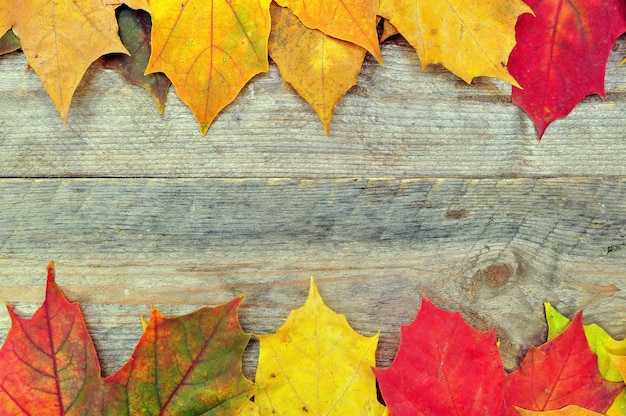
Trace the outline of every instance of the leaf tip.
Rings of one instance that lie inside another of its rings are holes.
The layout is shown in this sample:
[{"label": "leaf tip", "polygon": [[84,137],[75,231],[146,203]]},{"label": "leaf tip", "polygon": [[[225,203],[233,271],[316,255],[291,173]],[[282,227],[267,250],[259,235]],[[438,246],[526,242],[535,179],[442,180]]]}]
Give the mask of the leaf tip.
[{"label": "leaf tip", "polygon": [[54,283],[55,277],[54,262],[52,261],[50,261],[47,266],[47,282],[50,283]]}]

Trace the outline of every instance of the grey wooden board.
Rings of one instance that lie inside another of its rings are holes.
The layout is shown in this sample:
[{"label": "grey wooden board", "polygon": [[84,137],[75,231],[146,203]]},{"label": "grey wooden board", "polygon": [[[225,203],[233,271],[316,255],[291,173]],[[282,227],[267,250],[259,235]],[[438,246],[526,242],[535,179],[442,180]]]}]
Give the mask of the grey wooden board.
[{"label": "grey wooden board", "polygon": [[480,78],[470,86],[442,68],[430,67],[423,71],[415,53],[405,42],[397,41],[382,47],[386,67],[380,67],[369,55],[360,74],[359,83],[337,106],[330,138],[326,137],[314,111],[281,80],[274,65],[268,73],[257,76],[218,117],[205,137],[199,136],[197,124],[190,111],[171,90],[164,115],[160,117],[152,100],[141,88],[127,85],[113,70],[103,70],[97,63],[88,71],[73,100],[68,127],[63,126],[56,110],[33,71],[25,72],[26,62],[23,54],[13,53],[0,58],[0,177],[78,176],[84,177],[473,177],[620,176],[626,174],[626,166],[623,162],[626,79],[626,69],[618,64],[626,54],[626,41],[620,38],[607,66],[607,101],[595,96],[581,103],[568,118],[556,121],[548,129],[542,143],[537,142],[533,126],[526,114],[510,102],[510,86],[497,80]]},{"label": "grey wooden board", "polygon": [[[626,335],[625,269],[626,249],[626,180],[601,178],[435,179],[206,179],[50,178],[42,179],[5,179],[0,182],[0,299],[15,305],[19,314],[28,315],[43,299],[46,261],[56,261],[58,282],[71,300],[80,302],[108,375],[127,359],[142,331],[139,316],[149,316],[151,304],[168,314],[188,313],[198,307],[221,303],[241,294],[247,295],[240,312],[244,330],[260,333],[274,332],[285,320],[290,310],[303,304],[311,275],[315,277],[324,300],[365,336],[381,331],[378,365],[387,367],[398,349],[400,325],[410,323],[420,306],[420,294],[427,294],[438,307],[461,311],[466,320],[483,330],[496,327],[507,367],[514,367],[521,353],[544,338],[543,301],[550,301],[567,315],[585,307],[587,321],[599,322],[618,338]],[[245,373],[253,376],[256,355],[254,342],[245,356]],[[9,326],[8,314],[0,313],[0,334],[5,335]]]}]

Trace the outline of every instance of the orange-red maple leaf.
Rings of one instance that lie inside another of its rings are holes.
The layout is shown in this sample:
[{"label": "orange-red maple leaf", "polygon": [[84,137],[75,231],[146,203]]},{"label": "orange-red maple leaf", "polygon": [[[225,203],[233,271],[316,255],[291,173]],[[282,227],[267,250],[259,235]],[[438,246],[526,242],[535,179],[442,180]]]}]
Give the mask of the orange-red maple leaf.
[{"label": "orange-red maple leaf", "polygon": [[518,416],[517,407],[533,411],[556,410],[568,405],[575,405],[601,413],[605,411],[624,387],[623,383],[612,383],[605,380],[599,372],[595,355],[590,351],[582,325],[582,316],[580,312],[565,331],[542,346],[530,350],[524,359],[520,368],[509,375],[506,384],[507,415]]},{"label": "orange-red maple leaf", "polygon": [[51,262],[48,267],[48,275],[45,301],[31,319],[19,318],[9,306],[12,325],[5,342],[0,351],[0,414],[4,416],[21,415],[72,415],[87,414],[100,407],[100,394],[102,386],[101,371],[94,347],[77,304],[68,301],[54,281],[54,270]]},{"label": "orange-red maple leaf", "polygon": [[513,102],[525,111],[533,120],[538,136],[542,137],[548,125],[557,119],[570,113],[577,103],[590,94],[605,95],[604,80],[606,64],[614,42],[618,36],[626,31],[626,0],[524,0],[534,11],[536,16],[526,15],[520,17],[516,30],[517,44],[511,53],[509,60],[509,69],[523,89],[513,88],[512,97]]},{"label": "orange-red maple leaf", "polygon": [[254,75],[268,70],[268,50],[267,45],[270,29],[269,0],[228,0],[148,0],[152,21],[152,54],[146,72],[164,72],[175,86],[178,96],[190,107],[200,124],[200,133],[205,134],[213,120],[224,107],[234,100],[243,87]]},{"label": "orange-red maple leaf", "polygon": [[0,29],[9,24],[20,40],[21,46],[29,64],[42,81],[46,90],[59,111],[63,122],[67,123],[71,99],[86,70],[96,59],[105,54],[114,52],[127,53],[118,36],[118,28],[113,6],[103,5],[101,1],[87,0],[0,0]]}]

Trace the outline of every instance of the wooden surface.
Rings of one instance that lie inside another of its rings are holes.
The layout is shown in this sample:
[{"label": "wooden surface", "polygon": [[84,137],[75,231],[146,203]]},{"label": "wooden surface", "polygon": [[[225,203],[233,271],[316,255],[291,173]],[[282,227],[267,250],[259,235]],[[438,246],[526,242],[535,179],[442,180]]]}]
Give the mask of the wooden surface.
[{"label": "wooden surface", "polygon": [[[626,54],[626,38],[617,42],[607,69],[607,100],[590,96],[567,118],[553,123],[540,143],[527,116],[510,102],[510,88],[496,80],[480,79],[470,86],[438,67],[422,71],[414,52],[401,40],[383,46],[384,68],[368,56],[359,83],[338,106],[329,139],[312,111],[279,77],[276,68],[254,79],[235,102],[220,115],[204,138],[190,112],[171,91],[164,115],[160,118],[150,97],[140,89],[125,84],[118,75],[95,64],[75,94],[68,127],[63,126],[54,107],[20,52],[0,58],[0,300],[13,304],[20,315],[30,315],[43,299],[46,263],[55,260],[58,282],[71,300],[80,302],[107,375],[126,361],[141,333],[140,315],[148,316],[152,304],[167,314],[179,314],[246,294],[240,313],[244,330],[260,333],[274,332],[305,299],[310,275],[315,277],[324,300],[365,336],[381,331],[378,365],[388,366],[397,350],[400,326],[414,319],[424,293],[443,309],[460,310],[469,322],[481,329],[497,328],[507,368],[514,367],[521,353],[544,338],[543,301],[549,301],[566,314],[585,308],[585,320],[600,323],[617,337],[626,337],[626,69],[618,64]],[[245,356],[245,374],[254,375],[258,345],[254,340]],[[0,342],[10,326],[7,313],[0,311]]]}]

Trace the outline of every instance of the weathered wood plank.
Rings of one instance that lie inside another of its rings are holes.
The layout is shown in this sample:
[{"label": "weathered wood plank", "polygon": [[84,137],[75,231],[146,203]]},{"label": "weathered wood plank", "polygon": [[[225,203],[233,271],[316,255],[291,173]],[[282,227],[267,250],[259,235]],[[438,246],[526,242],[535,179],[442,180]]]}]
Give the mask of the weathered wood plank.
[{"label": "weathered wood plank", "polygon": [[[201,306],[222,303],[239,294],[247,295],[240,314],[245,330],[264,333],[273,331],[286,320],[289,310],[304,303],[310,275],[314,275],[329,306],[346,315],[353,326],[367,336],[382,330],[378,364],[387,366],[395,353],[399,339],[399,326],[412,320],[418,308],[420,292],[429,295],[438,306],[461,311],[469,321],[480,328],[497,327],[508,367],[514,366],[517,355],[544,334],[542,303],[549,300],[567,314],[585,307],[587,318],[606,326],[615,336],[626,336],[626,268],[626,210],[626,181],[595,178],[491,179],[103,179],[0,179],[0,300],[16,305],[20,313],[29,313],[42,300],[46,262],[56,261],[58,281],[72,300],[80,302],[108,374],[126,360],[141,332],[139,314],[148,315],[152,303],[168,314],[179,314]],[[246,355],[246,373],[253,371],[256,354],[253,347]],[[4,337],[9,325],[7,313],[0,315],[0,336]]]},{"label": "weathered wood plank", "polygon": [[626,114],[626,72],[619,62],[626,54],[626,38],[617,42],[607,69],[607,101],[594,97],[586,99],[567,119],[558,121],[549,128],[542,143],[537,142],[532,124],[524,113],[510,102],[510,87],[492,79],[478,79],[472,87],[441,68],[422,70],[413,50],[403,41],[383,45],[385,68],[368,58],[360,75],[359,84],[338,106],[331,130],[332,138],[327,138],[314,112],[281,80],[275,67],[249,84],[234,103],[219,116],[206,137],[199,137],[197,124],[190,112],[171,91],[164,117],[159,117],[151,98],[138,87],[128,86],[114,71],[104,70],[97,64],[88,72],[73,101],[68,127],[63,127],[56,111],[33,72],[24,73],[26,62],[22,54],[9,54],[0,58],[0,177],[76,176],[155,177],[469,177],[622,176],[626,174],[624,138]]}]

